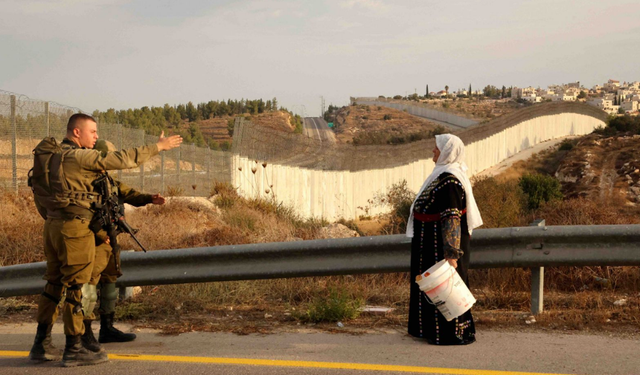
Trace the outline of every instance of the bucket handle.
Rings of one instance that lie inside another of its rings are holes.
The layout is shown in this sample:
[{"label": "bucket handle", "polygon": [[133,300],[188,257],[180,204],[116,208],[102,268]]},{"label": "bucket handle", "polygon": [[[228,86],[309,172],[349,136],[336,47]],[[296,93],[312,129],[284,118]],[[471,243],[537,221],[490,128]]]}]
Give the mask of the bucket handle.
[{"label": "bucket handle", "polygon": [[[433,303],[429,298],[426,293],[426,292],[421,291],[427,302],[432,305],[436,307],[443,304],[445,302],[437,303]],[[444,300],[448,300],[453,290],[453,282],[449,282],[450,289],[446,299]],[[450,281],[454,277],[454,272],[456,272],[455,268],[451,267],[451,274],[449,278]]]}]

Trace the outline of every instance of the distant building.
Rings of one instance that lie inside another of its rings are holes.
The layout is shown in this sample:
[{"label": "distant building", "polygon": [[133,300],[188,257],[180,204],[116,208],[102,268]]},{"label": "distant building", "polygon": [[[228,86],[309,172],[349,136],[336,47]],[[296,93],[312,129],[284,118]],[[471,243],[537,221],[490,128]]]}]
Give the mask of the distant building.
[{"label": "distant building", "polygon": [[577,82],[571,83],[566,84],[565,86],[568,88],[580,89],[581,88],[580,83],[578,80]]},{"label": "distant building", "polygon": [[614,106],[613,104],[613,100],[611,99],[601,98],[597,98],[587,102],[587,104],[592,105],[601,109],[610,114],[616,114],[619,106]]},{"label": "distant building", "polygon": [[637,112],[639,108],[639,102],[637,101],[624,101],[620,106],[626,113]]},{"label": "distant building", "polygon": [[608,91],[616,91],[620,86],[620,82],[617,80],[608,79],[610,80],[608,82],[604,84],[604,89]]}]

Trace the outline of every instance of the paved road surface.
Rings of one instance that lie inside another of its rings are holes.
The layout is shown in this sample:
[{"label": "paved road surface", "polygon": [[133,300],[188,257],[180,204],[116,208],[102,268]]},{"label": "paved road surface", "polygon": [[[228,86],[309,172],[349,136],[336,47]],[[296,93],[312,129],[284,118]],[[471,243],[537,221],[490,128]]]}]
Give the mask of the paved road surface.
[{"label": "paved road surface", "polygon": [[[190,333],[177,336],[163,336],[151,331],[142,331],[135,342],[105,345],[111,359],[108,364],[71,369],[60,368],[59,363],[36,364],[25,358],[34,337],[35,325],[0,325],[0,374],[111,374],[127,373],[160,375],[165,374],[259,374],[263,375],[304,374],[332,375],[341,374],[405,374],[410,373],[488,375],[561,374],[621,375],[640,374],[640,344],[638,340],[580,334],[538,333],[521,333],[486,331],[479,332],[477,343],[464,347],[438,347],[427,345],[407,336],[402,332],[390,331],[360,335],[299,332],[241,336],[227,333]],[[64,341],[60,323],[54,327],[54,344],[61,347]]]},{"label": "paved road surface", "polygon": [[304,134],[312,138],[317,139],[323,142],[327,142],[333,144],[336,142],[335,135],[331,129],[329,128],[327,122],[323,118],[317,117],[307,117],[303,118],[304,128]]}]

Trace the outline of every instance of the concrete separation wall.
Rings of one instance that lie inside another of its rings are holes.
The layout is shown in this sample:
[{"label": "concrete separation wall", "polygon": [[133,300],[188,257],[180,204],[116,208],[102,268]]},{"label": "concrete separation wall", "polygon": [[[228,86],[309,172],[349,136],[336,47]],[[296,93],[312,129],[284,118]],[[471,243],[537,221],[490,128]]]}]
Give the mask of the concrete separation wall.
[{"label": "concrete separation wall", "polygon": [[[279,201],[292,206],[304,217],[321,217],[331,220],[340,218],[353,219],[364,213],[363,209],[369,205],[368,200],[385,191],[393,184],[406,180],[410,189],[417,191],[434,166],[431,160],[434,140],[425,140],[405,145],[391,146],[367,146],[337,145],[332,148],[299,135],[277,132],[257,127],[249,123],[240,121],[236,125],[231,173],[232,184],[245,196],[275,197]],[[597,127],[605,125],[606,114],[594,107],[576,103],[550,103],[533,106],[457,133],[466,144],[466,156],[470,177],[532,146],[558,137],[588,134]],[[374,214],[384,211],[382,207],[372,207],[369,213]]]}]

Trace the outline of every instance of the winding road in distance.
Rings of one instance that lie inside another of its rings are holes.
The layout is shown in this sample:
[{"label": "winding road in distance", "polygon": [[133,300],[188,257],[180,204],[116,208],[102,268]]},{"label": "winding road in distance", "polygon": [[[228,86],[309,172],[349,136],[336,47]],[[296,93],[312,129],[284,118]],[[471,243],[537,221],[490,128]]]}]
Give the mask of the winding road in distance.
[{"label": "winding road in distance", "polygon": [[325,142],[332,144],[336,143],[335,135],[331,129],[329,128],[327,122],[323,118],[317,117],[307,117],[303,119],[304,130],[303,133],[307,136],[311,138],[317,139],[324,143]]}]

